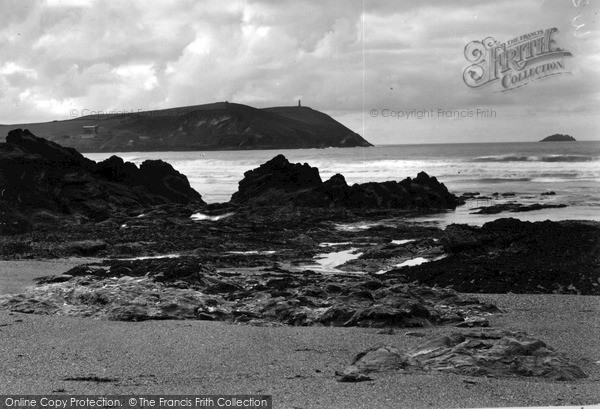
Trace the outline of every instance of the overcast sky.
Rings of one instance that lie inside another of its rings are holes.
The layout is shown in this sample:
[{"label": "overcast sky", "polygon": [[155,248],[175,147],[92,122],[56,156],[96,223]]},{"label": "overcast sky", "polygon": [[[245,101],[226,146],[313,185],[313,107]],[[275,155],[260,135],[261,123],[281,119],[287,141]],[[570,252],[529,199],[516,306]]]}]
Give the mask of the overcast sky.
[{"label": "overcast sky", "polygon": [[[536,140],[553,133],[568,133],[580,140],[600,140],[600,37],[598,27],[598,1],[574,0],[512,0],[500,1],[442,0],[423,1],[393,0],[313,0],[120,1],[0,0],[0,123],[9,124],[71,118],[71,112],[124,110],[133,112],[229,100],[258,107],[295,105],[300,98],[305,105],[329,114],[374,143],[491,142]],[[503,42],[535,30],[557,27],[556,43],[574,55],[564,60],[569,73],[546,78],[510,92],[496,93],[489,87],[471,89],[463,83],[462,72],[469,64],[463,55],[466,43],[490,37]],[[496,118],[438,118],[437,109],[472,110],[493,109]],[[380,116],[385,111],[435,110],[433,117],[402,119]]]}]

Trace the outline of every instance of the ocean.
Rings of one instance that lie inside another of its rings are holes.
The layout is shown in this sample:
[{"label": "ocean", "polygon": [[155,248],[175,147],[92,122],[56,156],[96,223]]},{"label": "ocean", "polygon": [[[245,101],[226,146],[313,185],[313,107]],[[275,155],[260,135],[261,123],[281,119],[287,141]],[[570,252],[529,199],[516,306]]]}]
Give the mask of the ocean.
[{"label": "ocean", "polygon": [[[163,152],[87,153],[87,157],[98,162],[114,154],[139,165],[146,159],[161,159],[170,163],[179,171],[187,176],[193,188],[201,194],[206,202],[227,202],[236,189],[245,172],[258,166],[280,153],[293,162],[305,162],[318,168],[324,181],[336,173],[342,173],[349,184],[373,181],[378,182],[415,177],[421,170],[443,182],[452,193],[459,195],[466,192],[477,192],[490,197],[494,193],[514,193],[514,196],[500,196],[496,199],[473,200],[453,211],[449,211],[419,219],[442,227],[451,223],[465,223],[477,225],[502,217],[514,217],[523,220],[600,220],[600,141],[579,141],[575,142],[546,142],[397,145],[384,145],[367,148],[329,148],[325,149]],[[562,203],[569,207],[518,213],[504,213],[493,215],[472,215],[474,207],[485,206],[508,201],[527,204],[536,203]],[[540,195],[553,190],[556,195]]]}]

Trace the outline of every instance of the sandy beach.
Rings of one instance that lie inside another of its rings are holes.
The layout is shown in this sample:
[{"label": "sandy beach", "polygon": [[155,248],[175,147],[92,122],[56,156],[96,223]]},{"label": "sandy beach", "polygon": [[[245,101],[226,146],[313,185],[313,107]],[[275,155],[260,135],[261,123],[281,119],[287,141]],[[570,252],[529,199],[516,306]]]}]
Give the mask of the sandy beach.
[{"label": "sandy beach", "polygon": [[[575,382],[556,382],[526,378],[516,379],[480,378],[449,374],[376,374],[374,382],[338,383],[334,371],[343,369],[359,351],[378,343],[390,344],[406,350],[422,342],[424,336],[435,336],[460,330],[452,327],[434,327],[396,330],[392,335],[379,334],[376,328],[260,327],[201,321],[149,321],[136,323],[0,312],[0,382],[3,393],[124,394],[128,393],[201,394],[271,394],[276,408],[412,407],[481,407],[563,405],[588,405],[600,402],[600,346],[599,333],[600,297],[564,295],[477,295],[480,299],[496,303],[504,312],[490,318],[492,327],[525,331],[566,354],[590,376],[586,379]],[[47,261],[1,261],[0,278],[2,293],[21,291],[36,276],[59,273],[82,260],[68,259]],[[92,377],[97,381],[81,380]]]},{"label": "sandy beach", "polygon": [[22,292],[25,288],[34,284],[34,280],[40,277],[60,274],[76,266],[84,263],[97,261],[97,259],[83,258],[63,258],[59,259],[37,260],[28,260],[12,261],[0,260],[0,295],[18,293]]},{"label": "sandy beach", "polygon": [[[0,409],[49,409],[102,407],[175,409],[188,407],[359,408],[527,408],[600,409],[600,93],[598,1],[330,1],[206,0],[200,1],[0,0],[3,22],[0,28],[0,311]],[[197,400],[148,403],[147,398],[194,396]],[[136,401],[103,402],[107,395],[132,396]],[[48,394],[65,404],[48,405],[39,400]],[[228,403],[218,403],[218,395],[234,395]],[[79,394],[90,400],[70,402]]]}]

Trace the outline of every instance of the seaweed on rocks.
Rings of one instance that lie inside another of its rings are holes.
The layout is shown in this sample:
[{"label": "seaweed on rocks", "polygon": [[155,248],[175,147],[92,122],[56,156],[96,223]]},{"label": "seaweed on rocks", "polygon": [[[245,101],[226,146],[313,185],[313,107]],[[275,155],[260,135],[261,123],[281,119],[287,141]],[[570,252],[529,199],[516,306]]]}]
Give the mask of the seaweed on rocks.
[{"label": "seaweed on rocks", "polygon": [[551,293],[593,295],[600,295],[600,223],[583,221],[541,222],[526,222],[511,218],[494,220],[479,227],[464,225],[449,225],[442,236],[441,242],[448,256],[442,259],[412,267],[392,270],[389,274],[401,276],[410,281],[415,280],[424,285],[450,286],[459,292],[500,293]]},{"label": "seaweed on rocks", "polygon": [[500,311],[493,305],[479,302],[476,298],[460,295],[452,290],[408,284],[394,278],[379,279],[366,275],[323,275],[309,271],[299,272],[266,269],[231,272],[205,267],[195,256],[171,259],[116,261],[78,266],[61,275],[38,280],[38,286],[29,288],[24,294],[0,296],[0,308],[18,312],[91,317],[128,321],[138,321],[152,319],[189,319],[212,320],[260,325],[390,327],[418,327],[466,322],[476,317],[484,317]]}]

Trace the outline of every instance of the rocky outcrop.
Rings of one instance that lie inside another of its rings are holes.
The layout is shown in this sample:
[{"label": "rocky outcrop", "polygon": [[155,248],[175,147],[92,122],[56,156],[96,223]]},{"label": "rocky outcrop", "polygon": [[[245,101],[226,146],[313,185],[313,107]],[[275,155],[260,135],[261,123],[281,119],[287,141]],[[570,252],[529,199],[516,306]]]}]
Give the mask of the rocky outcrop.
[{"label": "rocky outcrop", "polygon": [[540,142],[544,142],[563,141],[576,141],[576,139],[569,135],[563,134],[553,134],[541,140]]},{"label": "rocky outcrop", "polygon": [[344,271],[350,271],[376,273],[381,273],[402,265],[411,265],[418,264],[445,257],[443,246],[437,241],[431,238],[423,239],[404,240],[396,243],[393,242],[374,246],[365,251],[358,258],[348,261],[337,268]]},{"label": "rocky outcrop", "polygon": [[[568,206],[565,204],[552,204],[546,203],[542,204],[536,203],[527,205],[518,203],[502,203],[488,206],[479,207],[475,208],[476,212],[471,212],[471,214],[497,214],[503,212],[512,212],[512,213],[533,211],[545,209],[564,208]],[[546,195],[543,192],[542,195]]]},{"label": "rocky outcrop", "polygon": [[104,161],[97,163],[94,168],[93,173],[108,181],[122,184],[133,187],[140,186],[146,189],[149,195],[155,196],[155,198],[149,202],[162,203],[170,202],[179,203],[183,203],[196,202],[202,197],[191,188],[186,177],[174,169],[170,164],[160,160],[147,160],[142,163],[138,169],[136,165],[130,162],[124,162],[122,158],[116,156],[112,156]]},{"label": "rocky outcrop", "polygon": [[98,221],[105,219],[118,210],[168,203],[193,203],[204,204],[199,194],[191,188],[186,177],[178,172],[170,165],[161,161],[145,161],[139,169],[132,163],[125,163],[121,158],[113,157],[98,164],[84,157],[76,151],[37,137],[27,130],[17,129],[9,132],[6,143],[0,144],[0,210],[3,210],[0,228],[3,232],[19,231],[31,227],[26,223],[18,223],[22,219],[27,219],[35,213],[42,212],[76,216],[83,219]]},{"label": "rocky outcrop", "polygon": [[16,129],[9,132],[6,138],[6,143],[0,145],[0,152],[3,152],[2,160],[6,158],[17,160],[26,157],[30,157],[34,156],[50,163],[58,163],[67,166],[76,166],[86,169],[93,166],[93,161],[87,159],[74,149],[62,146],[42,138],[37,137],[27,130]]},{"label": "rocky outcrop", "polygon": [[412,285],[395,279],[380,280],[364,275],[322,275],[309,271],[295,273],[275,268],[267,268],[263,271],[219,272],[204,266],[200,258],[182,257],[183,258],[125,261],[113,261],[103,265],[83,265],[70,270],[60,276],[48,277],[25,293],[0,297],[0,308],[18,312],[103,318],[113,320],[136,321],[152,319],[188,319],[211,320],[260,325],[391,327],[418,327],[446,324],[461,324],[499,311],[494,305],[483,303],[472,297],[460,295],[451,290]]},{"label": "rocky outcrop", "polygon": [[438,209],[455,208],[460,202],[446,187],[435,178],[421,171],[415,179],[407,178],[399,182],[391,181],[380,183],[373,182],[349,186],[342,175],[337,174],[325,182],[321,181],[318,170],[306,164],[292,164],[282,155],[278,155],[258,168],[245,173],[244,178],[239,184],[238,191],[232,196],[231,203],[255,206],[288,205],[311,207],[333,207],[387,209]]},{"label": "rocky outcrop", "polygon": [[372,380],[370,375],[374,373],[392,371],[407,373],[418,371],[436,371],[471,376],[506,377],[538,377],[560,381],[571,381],[588,377],[585,373],[569,359],[540,340],[533,338],[522,332],[496,331],[457,333],[429,340],[411,350],[406,352],[389,345],[377,345],[358,354],[350,366],[338,374],[340,382],[352,382]]},{"label": "rocky outcrop", "polygon": [[479,227],[464,225],[449,225],[440,240],[448,257],[439,260],[408,268],[392,270],[392,274],[402,275],[408,280],[416,280],[427,285],[451,286],[458,291],[492,293],[562,293],[592,295],[600,295],[600,223],[568,221],[556,222],[547,221],[531,223],[510,218],[496,220]]},{"label": "rocky outcrop", "polygon": [[322,181],[317,168],[312,167],[307,164],[291,164],[282,154],[277,156],[255,169],[245,172],[244,177],[239,183],[239,187],[237,192],[233,194],[231,202],[236,203],[246,203],[251,201],[265,203],[272,203],[272,200],[279,201],[286,200],[281,196],[288,195],[295,195],[299,192],[316,188],[322,185]]},{"label": "rocky outcrop", "polygon": [[[3,233],[26,232],[39,223],[57,222],[56,215],[70,215],[76,225],[88,221],[99,222],[107,219],[117,212],[127,212],[151,206],[170,204],[187,204],[206,205],[199,194],[191,188],[186,177],[178,172],[169,164],[159,160],[147,160],[138,167],[115,156],[98,163],[93,162],[74,150],[37,137],[27,130],[18,129],[9,132],[6,143],[0,145],[0,227]],[[310,208],[336,208],[376,210],[395,209],[436,209],[455,208],[461,201],[451,194],[441,182],[421,171],[415,179],[407,178],[400,182],[368,183],[349,186],[342,175],[336,175],[324,182],[320,179],[319,170],[306,164],[292,164],[282,155],[278,155],[258,168],[247,172],[229,203],[219,206],[227,209],[267,207],[288,211],[290,206]]]}]

